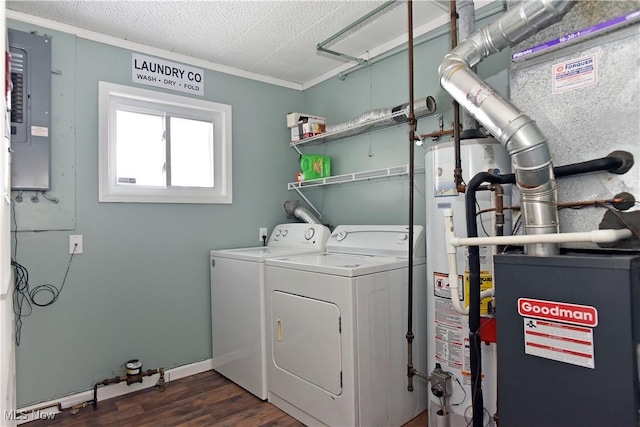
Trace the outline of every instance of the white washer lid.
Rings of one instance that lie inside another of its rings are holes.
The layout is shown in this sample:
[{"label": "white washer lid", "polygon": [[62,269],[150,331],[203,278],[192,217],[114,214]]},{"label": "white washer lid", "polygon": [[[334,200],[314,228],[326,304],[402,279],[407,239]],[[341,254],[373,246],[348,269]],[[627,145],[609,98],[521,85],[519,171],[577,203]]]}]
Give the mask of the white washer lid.
[{"label": "white washer lid", "polygon": [[[322,253],[320,254],[313,254],[286,256],[267,259],[264,263],[268,266],[281,267],[296,270],[341,276],[350,277],[354,277],[407,267],[408,263],[407,258],[330,253]],[[414,259],[414,265],[424,263],[425,259]]]},{"label": "white washer lid", "polygon": [[[241,248],[236,249],[214,250],[210,251],[210,257],[226,258],[256,262],[265,262],[266,259],[272,257],[282,257],[292,255],[297,255],[312,252],[315,250],[305,250],[301,248],[281,247],[259,246],[261,247]],[[315,252],[319,252],[316,249]]]}]

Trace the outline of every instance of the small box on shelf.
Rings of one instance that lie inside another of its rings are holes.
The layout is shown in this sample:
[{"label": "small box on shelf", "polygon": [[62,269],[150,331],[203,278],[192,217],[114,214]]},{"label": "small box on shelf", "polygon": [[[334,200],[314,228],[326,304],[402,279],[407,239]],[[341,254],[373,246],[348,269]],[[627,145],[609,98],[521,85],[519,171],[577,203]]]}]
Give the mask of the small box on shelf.
[{"label": "small box on shelf", "polygon": [[301,113],[293,112],[287,114],[287,127],[290,128],[298,127],[299,121],[302,118],[310,118],[323,121],[324,122],[326,122],[326,118],[314,115],[307,114]]},{"label": "small box on shelf", "polygon": [[325,133],[326,125],[326,120],[322,118],[300,117],[298,124],[298,129],[299,135],[301,139],[307,138],[321,134]]}]

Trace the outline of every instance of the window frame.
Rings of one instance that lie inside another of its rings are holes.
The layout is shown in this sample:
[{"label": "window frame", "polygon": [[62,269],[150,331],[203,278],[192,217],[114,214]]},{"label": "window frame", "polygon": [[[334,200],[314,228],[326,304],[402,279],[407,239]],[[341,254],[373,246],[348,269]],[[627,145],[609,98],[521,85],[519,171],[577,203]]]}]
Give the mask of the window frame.
[{"label": "window frame", "polygon": [[[232,109],[230,105],[186,97],[168,93],[100,81],[99,86],[99,202],[167,203],[189,203],[232,204]],[[117,183],[116,168],[116,133],[115,113],[119,106],[128,111],[149,112],[163,111],[171,116],[190,119],[212,121],[214,125],[214,187],[162,187],[135,185],[125,185]]]}]

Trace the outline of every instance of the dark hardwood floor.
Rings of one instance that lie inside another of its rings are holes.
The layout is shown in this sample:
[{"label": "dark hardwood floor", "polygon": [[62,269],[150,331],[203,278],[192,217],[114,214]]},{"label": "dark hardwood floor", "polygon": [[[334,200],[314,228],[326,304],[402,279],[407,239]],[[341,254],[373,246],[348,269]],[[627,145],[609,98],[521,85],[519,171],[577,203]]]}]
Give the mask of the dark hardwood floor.
[{"label": "dark hardwood floor", "polygon": [[[52,420],[38,420],[22,425],[26,427],[43,427],[47,426],[66,427],[130,426],[145,427],[169,426],[174,427],[200,426],[285,427],[298,427],[304,425],[269,403],[262,401],[224,377],[213,370],[169,382],[165,391],[160,392],[155,387],[99,402],[97,411],[93,411],[91,407],[86,408],[73,415],[66,411],[58,415]],[[426,411],[405,425],[405,427],[422,427],[427,425]]]}]

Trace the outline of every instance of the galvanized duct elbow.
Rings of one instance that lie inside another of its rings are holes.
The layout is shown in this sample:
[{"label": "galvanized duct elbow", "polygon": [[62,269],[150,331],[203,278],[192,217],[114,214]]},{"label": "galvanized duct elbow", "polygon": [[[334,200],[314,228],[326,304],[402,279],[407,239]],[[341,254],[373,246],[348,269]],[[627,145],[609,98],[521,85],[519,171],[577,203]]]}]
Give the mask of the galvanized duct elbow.
[{"label": "galvanized duct elbow", "polygon": [[[509,10],[493,23],[477,31],[446,55],[439,68],[441,86],[462,106],[466,109],[507,148],[511,158],[517,184],[520,190],[525,234],[559,233],[559,225],[557,209],[557,194],[550,153],[546,138],[535,122],[478,77],[471,69],[485,58],[525,38],[532,32],[548,25],[556,18],[567,12],[572,5],[572,1],[560,0],[531,0],[519,4]],[[532,244],[525,247],[526,253],[534,255],[550,255],[559,253],[557,244]]]},{"label": "galvanized duct elbow", "polygon": [[307,223],[314,224],[321,224],[320,220],[313,215],[310,211],[303,207],[300,207],[297,201],[286,201],[284,204],[284,209],[288,216],[297,218]]},{"label": "galvanized duct elbow", "polygon": [[[407,122],[409,113],[409,104],[405,103],[395,107],[372,110],[362,114],[352,120],[345,122],[326,126],[326,132],[334,135],[335,137],[338,132],[340,137],[344,137],[357,134],[365,131],[371,128],[387,126],[393,124]],[[414,101],[414,114],[417,119],[435,113],[436,109],[436,103],[434,97],[429,96]],[[404,112],[404,114],[395,114],[400,112]]]},{"label": "galvanized duct elbow", "polygon": [[[474,1],[472,0],[456,0],[456,10],[458,17],[458,36],[461,41],[468,38],[474,33],[476,29],[475,25],[476,19]],[[476,133],[473,131],[477,131],[479,127],[478,122],[471,116],[469,112],[463,109],[461,112],[460,123],[463,131],[460,138],[465,139],[465,133],[471,131],[475,137]],[[476,72],[475,67],[472,71]]]}]

